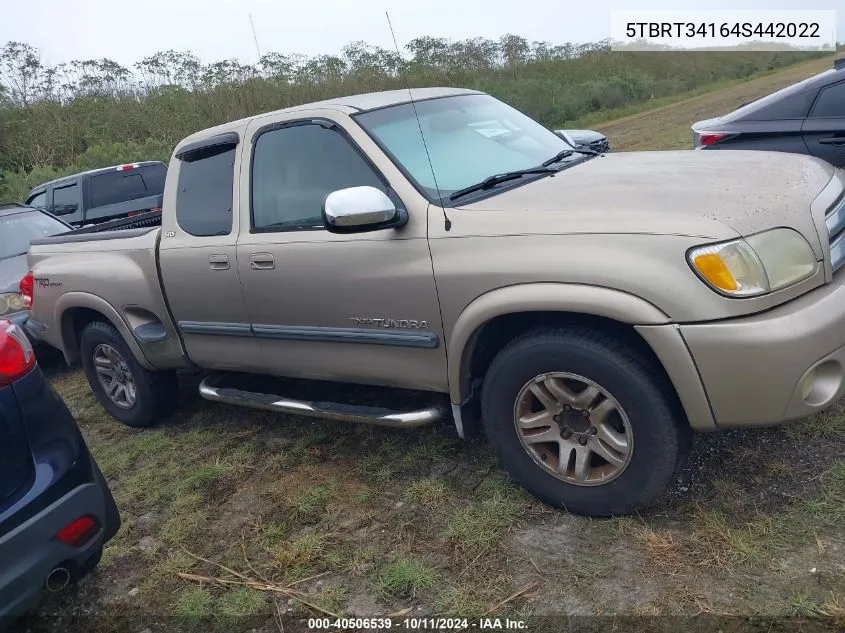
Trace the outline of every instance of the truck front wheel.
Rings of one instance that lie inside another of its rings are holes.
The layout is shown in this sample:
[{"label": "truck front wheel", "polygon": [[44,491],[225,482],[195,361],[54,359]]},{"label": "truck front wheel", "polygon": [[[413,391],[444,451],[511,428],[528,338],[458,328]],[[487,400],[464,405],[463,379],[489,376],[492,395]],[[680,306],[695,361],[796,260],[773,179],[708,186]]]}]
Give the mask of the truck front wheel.
[{"label": "truck front wheel", "polygon": [[487,434],[503,466],[523,487],[546,502],[580,515],[605,516],[629,514],[654,501],[667,488],[688,453],[691,432],[663,375],[647,358],[619,339],[602,333],[583,329],[558,329],[532,332],[511,342],[496,356],[485,377],[482,398],[482,413]]},{"label": "truck front wheel", "polygon": [[80,340],[80,349],[83,368],[96,398],[112,417],[126,425],[136,427],[146,427],[173,410],[176,402],[178,386],[175,372],[152,372],[145,369],[139,364],[119,333],[111,324],[100,321],[90,323],[83,329]]}]

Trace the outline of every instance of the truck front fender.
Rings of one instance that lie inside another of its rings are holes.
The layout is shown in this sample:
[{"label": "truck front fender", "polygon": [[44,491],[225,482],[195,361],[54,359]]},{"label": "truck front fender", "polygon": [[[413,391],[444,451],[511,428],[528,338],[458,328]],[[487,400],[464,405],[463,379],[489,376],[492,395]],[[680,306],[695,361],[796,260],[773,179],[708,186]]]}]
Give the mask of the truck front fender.
[{"label": "truck front fender", "polygon": [[652,304],[636,296],[610,288],[579,284],[553,283],[529,283],[499,288],[488,292],[478,297],[465,307],[452,327],[447,339],[449,384],[451,401],[455,404],[463,403],[469,394],[468,363],[473,351],[473,339],[483,326],[497,317],[518,313],[535,312],[577,313],[604,317],[621,323],[633,325],[657,325],[669,323],[669,317]]},{"label": "truck front fender", "polygon": [[53,323],[60,324],[61,332],[61,348],[67,362],[71,363],[78,360],[79,353],[73,314],[75,310],[81,309],[98,313],[117,329],[139,363],[146,369],[155,370],[143,353],[129,327],[116,310],[105,299],[90,293],[78,291],[71,291],[59,297],[54,306],[54,318]]}]

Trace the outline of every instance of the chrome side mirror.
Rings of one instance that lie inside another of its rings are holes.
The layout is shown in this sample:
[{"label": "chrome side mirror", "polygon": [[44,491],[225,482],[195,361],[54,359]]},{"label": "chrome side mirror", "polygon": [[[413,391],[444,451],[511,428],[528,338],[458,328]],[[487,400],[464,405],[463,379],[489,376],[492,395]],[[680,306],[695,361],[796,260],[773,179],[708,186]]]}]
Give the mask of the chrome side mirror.
[{"label": "chrome side mirror", "polygon": [[337,190],[329,194],[323,203],[322,214],[324,225],[329,232],[344,233],[363,232],[403,226],[407,221],[407,213],[397,208],[393,201],[382,190],[369,186],[359,186]]}]

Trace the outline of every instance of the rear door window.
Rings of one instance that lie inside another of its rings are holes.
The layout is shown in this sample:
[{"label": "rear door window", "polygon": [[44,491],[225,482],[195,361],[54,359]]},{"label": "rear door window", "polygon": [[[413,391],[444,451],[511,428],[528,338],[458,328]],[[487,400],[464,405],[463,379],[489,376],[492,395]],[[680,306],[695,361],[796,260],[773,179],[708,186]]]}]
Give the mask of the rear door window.
[{"label": "rear door window", "polygon": [[52,211],[54,215],[61,216],[73,214],[78,210],[79,202],[79,194],[78,185],[75,183],[69,186],[55,188],[53,192],[53,204]]},{"label": "rear door window", "polygon": [[811,114],[811,118],[845,118],[845,81],[828,87],[821,91],[813,107]]},{"label": "rear door window", "polygon": [[182,156],[179,170],[176,209],[177,224],[186,232],[195,236],[204,236],[227,235],[232,231],[233,188],[235,155],[236,145],[220,145],[195,151]]},{"label": "rear door window", "polygon": [[108,172],[91,177],[91,207],[97,207],[119,203],[155,195],[160,195],[163,191],[166,168],[162,165],[150,165],[131,169]]}]

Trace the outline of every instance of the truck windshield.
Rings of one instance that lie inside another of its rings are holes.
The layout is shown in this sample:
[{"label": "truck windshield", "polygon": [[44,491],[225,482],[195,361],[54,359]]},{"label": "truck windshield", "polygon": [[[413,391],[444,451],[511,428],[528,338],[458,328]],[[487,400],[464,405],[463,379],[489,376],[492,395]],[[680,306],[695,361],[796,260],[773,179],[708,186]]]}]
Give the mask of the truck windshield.
[{"label": "truck windshield", "polygon": [[[415,182],[420,190],[432,201],[448,200],[450,195],[494,175],[536,167],[571,146],[551,131],[519,111],[488,95],[471,94],[425,100],[416,102],[417,121],[413,104],[407,103],[367,112],[354,116],[360,125],[386,149],[393,159]],[[577,160],[584,157],[574,154],[564,160]],[[518,181],[509,181],[504,188]],[[424,134],[425,146],[419,129]],[[426,155],[426,146],[431,160]]]},{"label": "truck windshield", "polygon": [[70,230],[66,225],[45,214],[36,211],[6,214],[0,214],[0,260],[24,254],[29,250],[30,242],[35,239],[52,236]]}]

